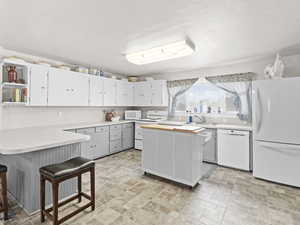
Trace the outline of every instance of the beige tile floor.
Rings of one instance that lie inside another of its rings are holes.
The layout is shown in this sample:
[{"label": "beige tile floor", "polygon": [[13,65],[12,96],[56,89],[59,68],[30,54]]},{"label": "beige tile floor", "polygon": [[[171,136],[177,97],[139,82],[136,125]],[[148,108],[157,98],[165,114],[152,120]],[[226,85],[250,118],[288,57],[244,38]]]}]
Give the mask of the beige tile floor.
[{"label": "beige tile floor", "polygon": [[[110,224],[117,225],[280,225],[300,225],[300,189],[275,184],[256,179],[249,173],[226,168],[218,167],[207,177],[203,179],[194,190],[160,179],[143,175],[141,168],[141,153],[135,149],[97,160],[96,165],[96,210],[92,212],[88,209],[65,223],[71,225],[106,225]],[[27,225],[40,224],[39,215],[28,216],[19,208],[11,202],[15,216],[6,223],[13,225]],[[78,206],[74,203],[60,210],[62,216]],[[85,175],[84,180],[84,189],[89,190],[89,179]],[[51,224],[48,220],[45,224]]]}]

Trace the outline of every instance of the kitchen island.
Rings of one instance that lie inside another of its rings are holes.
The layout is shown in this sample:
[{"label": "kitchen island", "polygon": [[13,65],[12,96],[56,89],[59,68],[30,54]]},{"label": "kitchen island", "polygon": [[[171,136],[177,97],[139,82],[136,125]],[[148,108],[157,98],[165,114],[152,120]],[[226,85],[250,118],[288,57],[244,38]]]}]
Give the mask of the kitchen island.
[{"label": "kitchen island", "polygon": [[143,139],[144,148],[142,152],[142,168],[144,172],[155,175],[181,183],[191,187],[196,186],[201,177],[201,171],[203,155],[203,147],[207,137],[201,134],[206,128],[187,126],[176,126],[158,125],[142,125],[143,130],[144,140]]},{"label": "kitchen island", "polygon": [[[81,155],[81,143],[89,140],[89,136],[67,132],[59,128],[50,127],[37,127],[35,128],[25,128],[5,130],[0,130],[0,164],[5,164],[8,168],[8,191],[18,203],[28,214],[32,214],[40,209],[40,181],[39,168],[46,165],[62,162],[71,158],[76,157]],[[61,184],[60,188],[59,199],[63,199],[77,192],[77,180],[71,179]],[[50,184],[48,183],[46,187],[46,206],[52,203],[51,199]]]}]

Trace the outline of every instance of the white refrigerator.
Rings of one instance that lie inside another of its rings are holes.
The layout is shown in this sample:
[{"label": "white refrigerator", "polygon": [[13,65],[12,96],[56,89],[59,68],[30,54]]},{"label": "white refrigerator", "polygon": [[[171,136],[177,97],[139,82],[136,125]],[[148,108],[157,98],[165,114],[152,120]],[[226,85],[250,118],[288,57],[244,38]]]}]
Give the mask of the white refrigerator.
[{"label": "white refrigerator", "polygon": [[253,138],[254,142],[253,147],[253,174],[255,177],[289,185],[300,187],[300,78],[283,78],[285,79],[257,81],[253,82]]}]

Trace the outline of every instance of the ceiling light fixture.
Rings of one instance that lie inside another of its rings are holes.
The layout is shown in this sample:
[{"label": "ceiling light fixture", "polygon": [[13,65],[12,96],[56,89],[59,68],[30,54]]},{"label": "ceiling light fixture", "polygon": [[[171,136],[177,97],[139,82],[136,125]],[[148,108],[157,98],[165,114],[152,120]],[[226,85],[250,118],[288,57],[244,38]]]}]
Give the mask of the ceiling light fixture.
[{"label": "ceiling light fixture", "polygon": [[173,42],[175,43],[167,44],[162,46],[156,47],[150,49],[137,52],[128,54],[126,54],[126,59],[130,62],[134,64],[140,65],[153,63],[155,62],[167,60],[181,57],[190,55],[195,51],[195,47],[193,43],[189,40],[182,40],[184,41]]}]

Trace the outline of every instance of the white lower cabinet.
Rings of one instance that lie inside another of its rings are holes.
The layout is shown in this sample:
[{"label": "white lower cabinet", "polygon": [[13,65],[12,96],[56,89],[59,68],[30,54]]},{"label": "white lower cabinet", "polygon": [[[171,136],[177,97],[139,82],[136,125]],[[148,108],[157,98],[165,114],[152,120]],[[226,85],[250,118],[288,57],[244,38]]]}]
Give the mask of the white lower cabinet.
[{"label": "white lower cabinet", "polygon": [[94,141],[96,146],[95,149],[94,154],[94,158],[97,158],[102,157],[109,154],[109,128],[108,126],[105,126],[101,127],[96,127],[96,130],[94,136],[93,136],[95,140]]},{"label": "white lower cabinet", "polygon": [[[95,159],[114,153],[119,152],[123,150],[129,149],[133,147],[134,136],[133,135],[133,127],[134,127],[133,123],[127,123],[125,124],[121,124],[101,126],[97,127],[77,129],[76,132],[90,136],[90,140],[82,143],[81,153],[82,157],[90,159]],[[75,130],[67,130],[70,132],[75,132]]]},{"label": "white lower cabinet", "polygon": [[134,130],[133,123],[128,123],[130,124],[123,124],[122,127],[122,149],[128,149],[133,148],[134,144]]},{"label": "white lower cabinet", "polygon": [[118,152],[122,150],[122,125],[114,125],[110,126],[110,138],[109,136],[110,144],[110,153],[114,153]]},{"label": "white lower cabinet", "polygon": [[110,153],[114,153],[118,152],[122,150],[121,139],[117,139],[119,140],[111,140],[110,143]]},{"label": "white lower cabinet", "polygon": [[95,128],[84,128],[80,129],[77,129],[77,133],[85,134],[90,136],[90,140],[86,142],[83,142],[81,146],[81,156],[85,158],[92,159],[96,158],[95,157],[94,155],[95,145],[95,137],[94,139],[95,133]]}]

